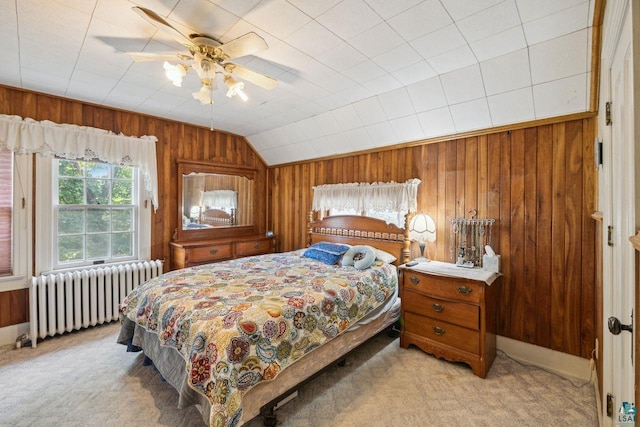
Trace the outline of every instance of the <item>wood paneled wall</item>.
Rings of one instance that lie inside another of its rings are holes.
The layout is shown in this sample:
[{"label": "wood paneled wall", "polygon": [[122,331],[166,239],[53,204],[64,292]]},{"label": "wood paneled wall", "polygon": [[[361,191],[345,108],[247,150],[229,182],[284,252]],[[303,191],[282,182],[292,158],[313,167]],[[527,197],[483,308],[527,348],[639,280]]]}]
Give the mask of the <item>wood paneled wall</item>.
[{"label": "wood paneled wall", "polygon": [[[266,166],[243,137],[223,132],[214,131],[204,128],[130,112],[107,108],[71,100],[8,87],[0,85],[0,114],[18,115],[35,119],[93,127],[133,136],[153,135],[159,138],[156,147],[158,163],[159,205],[156,214],[152,214],[152,237],[151,256],[155,259],[164,259],[166,267],[170,265],[169,243],[181,219],[178,215],[177,176],[177,159],[204,161],[255,168],[258,172],[255,186],[257,195],[266,194]],[[27,299],[29,293],[25,290],[0,293],[0,327],[28,321]],[[260,198],[254,217],[260,232],[266,231],[266,199]]]},{"label": "wood paneled wall", "polygon": [[595,118],[585,118],[453,140],[279,167],[269,169],[269,197],[271,221],[283,251],[304,247],[306,228],[304,213],[311,209],[314,185],[351,182],[404,181],[410,178],[421,178],[418,199],[419,209],[431,215],[437,224],[437,242],[427,245],[427,255],[433,259],[451,262],[449,218],[468,215],[469,209],[477,210],[478,217],[497,219],[493,234],[494,249],[500,254],[504,279],[500,294],[500,335],[582,357],[589,357],[594,346],[596,325],[595,246],[595,222],[590,216],[596,209],[596,173],[593,160],[593,144],[596,122]]}]

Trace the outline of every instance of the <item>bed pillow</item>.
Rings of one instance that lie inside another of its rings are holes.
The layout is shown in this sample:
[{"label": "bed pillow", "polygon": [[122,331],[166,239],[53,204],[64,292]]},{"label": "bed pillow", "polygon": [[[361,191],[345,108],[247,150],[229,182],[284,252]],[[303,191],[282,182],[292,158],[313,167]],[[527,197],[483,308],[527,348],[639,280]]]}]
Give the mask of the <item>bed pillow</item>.
[{"label": "bed pillow", "polygon": [[385,263],[390,264],[391,264],[397,260],[397,257],[385,251],[375,248],[374,249],[374,250],[376,254],[376,259]]},{"label": "bed pillow", "polygon": [[369,246],[363,245],[358,245],[350,248],[344,255],[342,259],[342,266],[353,266],[358,269],[363,270],[368,268],[372,265],[376,258],[376,254],[373,248]]},{"label": "bed pillow", "polygon": [[349,250],[350,246],[326,242],[319,242],[308,248],[303,254],[302,256],[320,261],[326,264],[333,265],[337,263],[343,255],[343,254]]}]

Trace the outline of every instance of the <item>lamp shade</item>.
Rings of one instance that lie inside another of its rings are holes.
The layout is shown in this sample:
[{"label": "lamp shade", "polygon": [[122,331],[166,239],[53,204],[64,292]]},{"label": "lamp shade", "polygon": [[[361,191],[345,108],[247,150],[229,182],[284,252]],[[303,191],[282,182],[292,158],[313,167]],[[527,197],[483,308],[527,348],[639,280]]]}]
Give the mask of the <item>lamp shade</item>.
[{"label": "lamp shade", "polygon": [[434,222],[432,218],[428,215],[420,212],[411,219],[409,228],[410,234],[410,238],[418,241],[424,243],[425,241],[432,242],[436,241],[436,227]]}]

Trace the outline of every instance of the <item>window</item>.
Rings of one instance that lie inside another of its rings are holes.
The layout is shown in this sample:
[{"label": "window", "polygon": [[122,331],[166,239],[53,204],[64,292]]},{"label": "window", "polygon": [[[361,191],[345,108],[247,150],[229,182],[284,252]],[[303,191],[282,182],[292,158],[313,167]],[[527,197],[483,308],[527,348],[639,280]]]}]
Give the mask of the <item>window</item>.
[{"label": "window", "polygon": [[54,161],[55,181],[53,200],[55,221],[54,228],[54,251],[57,255],[54,268],[83,265],[89,265],[137,258],[137,220],[138,214],[137,197],[137,172],[135,168],[98,162],[59,159]]},{"label": "window", "polygon": [[5,149],[0,150],[0,277],[9,276],[13,274],[12,256],[13,250],[12,216],[13,206],[13,153]]}]

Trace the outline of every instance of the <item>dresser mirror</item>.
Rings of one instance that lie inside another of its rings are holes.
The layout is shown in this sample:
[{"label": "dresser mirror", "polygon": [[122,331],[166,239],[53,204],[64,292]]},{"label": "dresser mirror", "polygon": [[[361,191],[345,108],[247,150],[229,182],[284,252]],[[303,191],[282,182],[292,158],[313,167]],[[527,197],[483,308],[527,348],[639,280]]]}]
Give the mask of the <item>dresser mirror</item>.
[{"label": "dresser mirror", "polygon": [[256,208],[255,181],[256,169],[204,162],[188,161],[178,161],[178,181],[179,221],[176,236],[178,240],[211,239],[241,234],[255,233],[254,214]]}]

